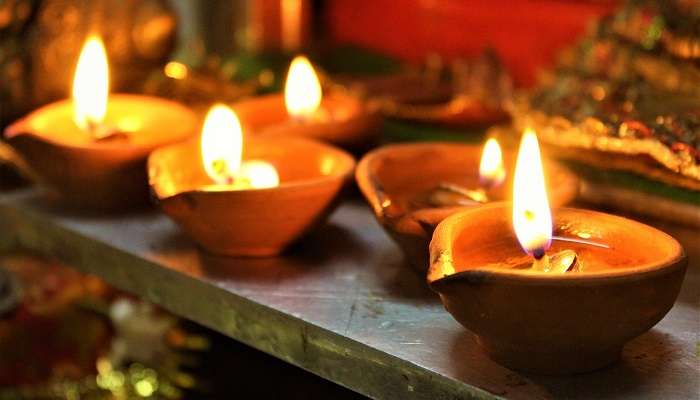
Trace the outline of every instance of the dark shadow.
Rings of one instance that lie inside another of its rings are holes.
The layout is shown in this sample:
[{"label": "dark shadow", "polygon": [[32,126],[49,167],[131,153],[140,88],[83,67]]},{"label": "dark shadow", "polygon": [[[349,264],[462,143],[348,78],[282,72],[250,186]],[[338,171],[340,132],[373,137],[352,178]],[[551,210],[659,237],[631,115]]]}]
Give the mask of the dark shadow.
[{"label": "dark shadow", "polygon": [[202,381],[210,384],[199,396],[191,396],[187,393],[186,399],[276,399],[299,400],[315,399],[356,400],[365,399],[365,397],[285,362],[208,329],[188,323],[186,328],[209,338],[211,347],[206,356],[206,362],[194,371],[201,373]]},{"label": "dark shadow", "polygon": [[9,164],[0,161],[0,191],[5,192],[9,192],[22,189],[30,185],[30,182],[25,179]]},{"label": "dark shadow", "polygon": [[[556,398],[579,399],[622,398],[637,398],[649,393],[655,388],[655,392],[673,393],[674,386],[678,389],[677,393],[686,393],[691,391],[683,388],[684,385],[698,385],[698,377],[695,377],[695,383],[689,382],[687,368],[677,353],[684,350],[681,345],[674,345],[668,335],[656,330],[652,330],[629,343],[624,348],[621,360],[600,370],[574,375],[555,376],[531,374],[511,370],[492,361],[479,346],[475,335],[465,329],[454,336],[450,352],[451,360],[457,378],[500,396],[519,398]],[[685,367],[686,372],[678,372]],[[668,389],[659,389],[661,385]]]},{"label": "dark shadow", "polygon": [[41,188],[37,188],[26,194],[22,193],[21,204],[43,212],[70,218],[80,219],[101,220],[108,220],[118,218],[122,218],[135,217],[143,215],[149,215],[157,212],[157,208],[152,204],[145,201],[143,203],[121,209],[103,210],[72,206],[62,201],[54,194]]},{"label": "dark shadow", "polygon": [[311,263],[317,263],[321,261],[330,262],[351,261],[360,261],[367,258],[368,250],[356,236],[353,232],[332,222],[320,226],[305,236],[288,249],[285,254],[289,257],[302,261],[307,261]]},{"label": "dark shadow", "polygon": [[199,255],[202,266],[202,271],[208,276],[218,279],[243,280],[259,282],[277,281],[291,279],[307,274],[311,274],[322,268],[332,268],[333,264],[347,263],[364,254],[366,250],[350,231],[338,225],[330,224],[321,227],[308,235],[282,255],[277,257],[246,258],[242,257],[229,257],[216,255],[200,250]]},{"label": "dark shadow", "polygon": [[[542,376],[527,374],[522,374],[530,381],[544,388],[556,398],[580,399],[603,398],[634,398],[639,397],[655,388],[657,392],[672,393],[674,386],[681,392],[685,392],[681,387],[692,383],[687,381],[687,371],[680,373],[676,369],[683,367],[683,362],[677,353],[684,345],[673,345],[671,337],[658,330],[652,330],[627,344],[619,361],[611,365],[596,371],[568,376]],[[662,390],[659,386],[667,386],[669,390]]]},{"label": "dark shadow", "polygon": [[195,242],[191,239],[173,223],[173,228],[166,233],[158,236],[158,240],[149,245],[150,250],[156,253],[174,253],[186,251],[190,251],[190,249],[197,249]]},{"label": "dark shadow", "polygon": [[433,304],[439,302],[439,296],[429,288],[424,275],[413,269],[396,246],[392,245],[391,247],[383,248],[379,257],[378,267],[373,270],[382,287],[386,290],[386,294],[392,298],[407,300],[419,303]]},{"label": "dark shadow", "polygon": [[453,375],[458,379],[498,396],[522,398],[539,398],[540,390],[535,387],[525,378],[516,372],[510,370],[492,361],[480,347],[474,334],[466,329],[460,329],[454,334],[449,351],[450,360],[454,369]]}]

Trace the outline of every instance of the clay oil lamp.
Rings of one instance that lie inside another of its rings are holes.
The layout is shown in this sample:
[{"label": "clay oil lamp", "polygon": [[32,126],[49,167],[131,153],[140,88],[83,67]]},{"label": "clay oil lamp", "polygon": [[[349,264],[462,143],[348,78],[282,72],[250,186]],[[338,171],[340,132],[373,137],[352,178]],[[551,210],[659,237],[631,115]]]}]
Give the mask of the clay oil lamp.
[{"label": "clay oil lamp", "polygon": [[378,132],[380,120],[377,114],[369,111],[360,100],[339,88],[328,90],[324,94],[321,84],[313,67],[306,57],[297,56],[290,65],[283,94],[274,94],[256,97],[236,103],[234,107],[246,131],[262,135],[280,137],[300,136],[317,139],[348,148],[361,148],[370,144]]},{"label": "clay oil lamp", "polygon": [[[371,206],[378,221],[404,252],[407,260],[416,271],[424,274],[428,268],[428,247],[435,227],[445,218],[461,208],[480,206],[488,202],[506,199],[512,176],[513,156],[508,151],[503,155],[496,139],[489,139],[482,150],[479,146],[451,143],[420,143],[388,145],[368,153],[359,163],[356,174],[358,185]],[[578,179],[567,170],[554,163],[549,163],[547,167],[550,179],[550,199],[553,204],[565,205],[574,199],[578,191]]]},{"label": "clay oil lamp", "polygon": [[560,208],[550,213],[536,136],[531,131],[523,136],[514,179],[513,203],[496,203],[455,213],[438,225],[430,246],[431,265],[428,275],[429,286],[439,294],[447,310],[463,325],[477,336],[478,343],[492,359],[510,368],[534,373],[555,374],[577,373],[601,368],[617,360],[625,343],[650,329],[670,310],[679,292],[686,268],[686,257],[680,244],[672,237],[654,228],[622,217],[582,209]]},{"label": "clay oil lamp", "polygon": [[93,36],[86,41],[77,64],[71,99],[52,103],[33,112],[5,129],[6,142],[14,149],[17,162],[31,169],[31,175],[35,177],[69,206],[96,209],[122,209],[133,205],[148,204],[148,188],[145,164],[148,154],[159,146],[184,139],[196,132],[197,119],[190,110],[176,103],[154,97],[126,94],[109,94],[108,64],[104,47],[99,37]]},{"label": "clay oil lamp", "polygon": [[451,62],[447,62],[437,55],[431,55],[420,68],[402,68],[400,72],[386,76],[367,78],[356,84],[385,117],[401,121],[437,125],[460,130],[479,128],[506,122],[510,119],[508,105],[512,98],[513,90],[512,78],[497,55],[492,50],[486,50],[476,58],[468,59],[457,59]]},{"label": "clay oil lamp", "polygon": [[232,110],[219,104],[208,113],[202,129],[201,140],[191,140],[159,149],[150,156],[148,166],[151,188],[163,211],[169,216],[196,242],[204,249],[215,254],[234,256],[271,256],[279,253],[325,219],[334,208],[340,192],[352,173],[355,162],[349,154],[332,146],[311,139],[296,137],[274,138],[246,136],[244,142],[240,122]]}]

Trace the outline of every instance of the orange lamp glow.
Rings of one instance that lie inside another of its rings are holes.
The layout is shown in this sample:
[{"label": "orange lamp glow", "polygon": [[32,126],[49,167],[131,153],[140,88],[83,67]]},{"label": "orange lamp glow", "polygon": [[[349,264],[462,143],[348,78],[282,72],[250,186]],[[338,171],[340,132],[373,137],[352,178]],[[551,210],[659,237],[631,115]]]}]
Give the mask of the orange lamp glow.
[{"label": "orange lamp glow", "polygon": [[82,49],[75,72],[72,91],[72,96],[74,104],[74,121],[79,128],[89,130],[102,123],[106,115],[109,90],[109,70],[106,52],[102,40],[97,36],[90,36],[87,40]]},{"label": "orange lamp glow", "polygon": [[207,174],[216,184],[228,186],[232,189],[257,189],[275,187],[279,185],[279,179],[276,169],[270,164],[261,160],[242,161],[243,139],[241,124],[235,113],[228,107],[222,104],[218,104],[213,106],[207,114],[202,130],[200,146],[203,166]]},{"label": "orange lamp glow", "polygon": [[321,85],[312,65],[306,57],[302,56],[297,56],[291,63],[285,84],[284,97],[286,109],[290,116],[300,119],[306,119],[312,117],[321,104],[322,94]]},{"label": "orange lamp glow", "polygon": [[536,133],[532,129],[527,129],[522,137],[514,174],[513,207],[512,212],[513,226],[518,240],[525,251],[538,259],[542,257],[551,244],[552,234],[552,217],[547,196],[543,167]]},{"label": "orange lamp glow", "polygon": [[483,150],[479,168],[479,175],[482,186],[489,188],[501,185],[505,179],[506,175],[501,148],[498,142],[495,138],[489,138],[485,144]]}]

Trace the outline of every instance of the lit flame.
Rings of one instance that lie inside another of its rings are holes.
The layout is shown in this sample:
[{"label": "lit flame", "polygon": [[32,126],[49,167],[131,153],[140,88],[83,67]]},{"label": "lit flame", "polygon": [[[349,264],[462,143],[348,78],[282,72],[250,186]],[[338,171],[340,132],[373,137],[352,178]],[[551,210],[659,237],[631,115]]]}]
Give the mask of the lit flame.
[{"label": "lit flame", "polygon": [[524,250],[538,258],[544,255],[545,250],[549,248],[552,235],[552,218],[547,196],[544,174],[537,137],[533,130],[527,129],[522,137],[514,174],[513,207],[513,224],[517,238]]},{"label": "lit flame", "polygon": [[494,137],[487,140],[484,146],[481,160],[479,168],[479,173],[482,186],[489,188],[498,186],[502,184],[505,178],[506,174],[503,162],[502,153],[499,143]]},{"label": "lit flame", "polygon": [[83,129],[91,129],[103,121],[107,110],[107,103],[109,91],[109,72],[106,52],[101,39],[97,36],[90,36],[83,47],[77,65],[74,77],[72,92],[74,104],[74,120],[77,126]]},{"label": "lit flame", "polygon": [[242,129],[239,120],[234,112],[228,107],[222,104],[216,104],[207,113],[201,133],[201,149],[203,165],[208,176],[215,182],[219,184],[231,183],[234,175],[240,169],[242,153]]},{"label": "lit flame", "polygon": [[296,56],[292,62],[289,69],[285,85],[284,98],[287,111],[292,117],[299,118],[310,118],[320,105],[322,96],[322,89],[318,78],[311,64],[307,58],[303,56]]},{"label": "lit flame", "polygon": [[202,130],[201,139],[201,150],[203,166],[208,176],[216,183],[222,185],[230,185],[234,189],[243,189],[250,188],[259,189],[279,186],[279,177],[274,166],[264,161],[254,160],[242,162],[243,141],[241,124],[235,113],[228,107],[222,104],[218,104],[213,106],[207,114]]}]

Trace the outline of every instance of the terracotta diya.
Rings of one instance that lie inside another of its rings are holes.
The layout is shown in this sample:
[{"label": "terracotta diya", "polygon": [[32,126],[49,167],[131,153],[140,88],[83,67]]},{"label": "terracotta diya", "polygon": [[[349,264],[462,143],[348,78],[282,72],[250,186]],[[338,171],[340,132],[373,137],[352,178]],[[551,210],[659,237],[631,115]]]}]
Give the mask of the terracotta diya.
[{"label": "terracotta diya", "polygon": [[91,37],[85,44],[78,63],[73,88],[73,99],[52,103],[33,112],[8,127],[5,131],[7,142],[15,151],[23,166],[31,169],[31,174],[52,191],[58,194],[60,199],[70,206],[97,209],[118,209],[148,203],[148,189],[145,165],[148,154],[154,149],[162,145],[182,140],[196,132],[197,119],[189,109],[176,103],[153,97],[123,94],[108,95],[108,68],[105,50],[99,38]]},{"label": "terracotta diya", "polygon": [[[356,173],[356,180],[362,192],[371,206],[379,223],[401,248],[412,267],[421,274],[428,270],[428,247],[435,227],[445,218],[461,208],[480,206],[484,203],[506,199],[514,162],[512,153],[503,154],[494,138],[487,142],[482,158],[482,149],[478,146],[466,144],[428,142],[422,143],[388,145],[368,153],[359,163]],[[556,205],[564,205],[573,200],[578,192],[578,179],[566,169],[555,163],[547,163],[547,169],[550,187],[550,201]]]},{"label": "terracotta diya", "polygon": [[601,368],[617,360],[625,343],[650,329],[670,310],[679,292],[686,268],[686,257],[680,244],[670,236],[652,227],[621,217],[579,209],[554,209],[554,218],[549,212],[536,139],[525,134],[516,169],[514,203],[497,203],[458,212],[444,220],[437,228],[430,246],[431,265],[428,275],[429,286],[439,294],[447,310],[463,325],[476,334],[479,344],[492,359],[510,368],[536,373],[553,374],[577,373]]},{"label": "terracotta diya", "polygon": [[234,108],[247,132],[268,136],[282,137],[297,136],[313,138],[349,148],[364,147],[373,141],[379,129],[380,121],[378,114],[367,109],[362,101],[339,88],[323,93],[319,80],[310,62],[304,56],[298,56],[291,63],[287,77],[284,93],[256,97],[236,103]]},{"label": "terracotta diya", "polygon": [[334,208],[340,193],[353,171],[355,162],[349,154],[332,146],[310,139],[295,137],[284,138],[246,137],[244,143],[240,124],[234,112],[220,104],[210,111],[204,124],[201,141],[192,140],[159,149],[150,156],[148,166],[150,184],[162,210],[169,216],[200,246],[211,253],[233,256],[267,256],[276,255],[324,220]]},{"label": "terracotta diya", "polygon": [[424,66],[419,69],[407,68],[396,74],[363,80],[359,85],[373,104],[387,117],[404,121],[434,124],[456,128],[472,128],[489,126],[508,121],[511,117],[506,107],[512,98],[512,79],[496,54],[491,50],[487,50],[474,59],[458,59],[448,63],[436,55],[429,56]]}]

